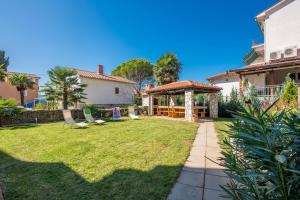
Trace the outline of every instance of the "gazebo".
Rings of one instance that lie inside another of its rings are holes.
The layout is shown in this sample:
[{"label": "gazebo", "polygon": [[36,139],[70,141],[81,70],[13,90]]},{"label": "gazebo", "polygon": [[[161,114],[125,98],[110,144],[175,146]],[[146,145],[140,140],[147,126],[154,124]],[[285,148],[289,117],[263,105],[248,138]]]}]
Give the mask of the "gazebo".
[{"label": "gazebo", "polygon": [[[154,88],[147,88],[146,92],[148,96],[149,105],[148,106],[148,115],[161,115],[171,117],[180,117],[184,118],[189,121],[197,121],[199,112],[203,117],[203,112],[205,113],[206,106],[194,106],[194,102],[193,98],[194,94],[202,94],[207,93],[209,96],[209,104],[210,118],[218,118],[218,99],[217,94],[221,89],[220,87],[188,80],[184,81],[174,82],[167,84],[158,86]],[[166,106],[154,105],[154,97],[158,97],[161,96],[167,96],[168,101]],[[175,106],[173,97],[177,95],[184,95],[185,99],[184,100],[184,106]],[[202,112],[199,111],[202,110]]]}]

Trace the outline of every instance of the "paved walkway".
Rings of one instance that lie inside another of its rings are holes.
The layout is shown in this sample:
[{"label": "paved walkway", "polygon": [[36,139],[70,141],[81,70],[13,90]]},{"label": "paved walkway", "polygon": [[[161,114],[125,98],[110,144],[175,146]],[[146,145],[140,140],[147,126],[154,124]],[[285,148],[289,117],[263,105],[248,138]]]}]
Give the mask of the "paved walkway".
[{"label": "paved walkway", "polygon": [[218,200],[223,198],[219,197],[223,192],[219,186],[225,184],[228,179],[227,179],[222,167],[209,160],[208,158],[217,162],[217,158],[221,156],[220,152],[221,150],[218,144],[218,140],[214,126],[213,121],[209,120],[203,120],[200,122],[200,126],[191,150],[189,158],[187,160],[177,181],[168,197],[168,200]]}]

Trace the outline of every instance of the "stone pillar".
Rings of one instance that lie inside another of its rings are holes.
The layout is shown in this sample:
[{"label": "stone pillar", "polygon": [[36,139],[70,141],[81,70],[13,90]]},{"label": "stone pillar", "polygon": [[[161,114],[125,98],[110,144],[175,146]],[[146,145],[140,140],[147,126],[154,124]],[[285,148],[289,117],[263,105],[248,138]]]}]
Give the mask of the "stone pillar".
[{"label": "stone pillar", "polygon": [[148,96],[149,103],[148,108],[148,115],[151,116],[153,115],[153,102],[154,104],[153,100],[153,96],[154,95],[150,94]]},{"label": "stone pillar", "polygon": [[218,118],[218,94],[216,93],[212,93],[210,94],[209,95],[209,106],[210,114],[210,118],[214,119]]},{"label": "stone pillar", "polygon": [[175,98],[176,100],[175,96],[170,96],[169,105],[172,106],[170,107],[175,106],[175,100],[176,102]]},{"label": "stone pillar", "polygon": [[193,121],[193,105],[194,107],[193,97],[194,91],[192,90],[187,90],[189,91],[185,91],[185,119],[189,121]]},{"label": "stone pillar", "polygon": [[243,79],[242,75],[239,75],[239,95],[242,96],[243,96]]}]

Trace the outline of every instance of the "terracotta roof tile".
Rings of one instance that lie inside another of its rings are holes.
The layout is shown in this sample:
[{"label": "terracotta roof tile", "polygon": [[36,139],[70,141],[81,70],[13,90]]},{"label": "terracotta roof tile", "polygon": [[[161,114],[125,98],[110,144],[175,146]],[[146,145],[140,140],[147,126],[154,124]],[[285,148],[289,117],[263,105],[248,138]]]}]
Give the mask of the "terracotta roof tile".
[{"label": "terracotta roof tile", "polygon": [[104,74],[100,74],[96,72],[92,72],[88,71],[75,69],[76,70],[78,75],[81,77],[95,79],[111,81],[126,83],[131,84],[136,84],[136,82],[132,81],[122,77],[109,75]]},{"label": "terracotta roof tile", "polygon": [[222,89],[221,87],[216,86],[208,84],[206,84],[198,82],[187,80],[185,81],[175,82],[159,86],[156,87],[149,90],[147,90],[147,93],[163,91],[173,90],[180,89],[185,89],[189,88],[198,89],[202,89],[218,91]]},{"label": "terracotta roof tile", "polygon": [[229,72],[231,71],[227,72],[221,73],[211,76],[208,77],[207,80],[212,80],[226,76],[229,76],[227,75],[232,76],[239,76],[234,72]]}]

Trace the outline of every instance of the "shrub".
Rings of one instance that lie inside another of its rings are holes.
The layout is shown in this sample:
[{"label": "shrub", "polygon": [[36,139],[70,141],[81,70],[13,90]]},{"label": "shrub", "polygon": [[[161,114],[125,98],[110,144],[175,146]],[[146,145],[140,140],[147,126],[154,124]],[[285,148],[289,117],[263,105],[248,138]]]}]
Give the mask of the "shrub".
[{"label": "shrub", "polygon": [[234,115],[235,119],[227,134],[229,139],[225,139],[224,142],[226,149],[223,153],[224,156],[223,161],[226,168],[225,172],[229,177],[231,181],[223,187],[230,198],[235,199],[300,199],[300,114],[289,110],[284,110],[277,112],[271,112],[269,111],[276,102],[266,110],[257,109],[250,105],[246,108],[242,106],[241,110]]},{"label": "shrub", "polygon": [[1,125],[1,117],[12,117],[21,112],[22,110],[22,108],[19,108],[17,107],[18,103],[16,100],[12,99],[7,99],[9,100],[0,100],[0,127]]},{"label": "shrub", "polygon": [[97,114],[98,110],[96,106],[92,104],[87,104],[84,106],[84,110],[86,108],[90,109],[91,113],[93,116]]},{"label": "shrub", "polygon": [[298,88],[298,87],[294,81],[295,80],[287,79],[283,89],[283,92],[281,98],[284,104],[291,106],[292,105],[297,106]]},{"label": "shrub", "polygon": [[230,94],[230,100],[225,102],[220,92],[219,97],[218,115],[221,117],[232,117],[232,112],[235,112],[239,110],[241,106],[237,89],[235,89],[233,88]]},{"label": "shrub", "polygon": [[36,104],[34,108],[34,109],[39,110],[45,110],[47,106],[44,104]]},{"label": "shrub", "polygon": [[142,105],[142,97],[138,95],[135,95],[133,99],[135,101],[133,101],[135,105]]},{"label": "shrub", "polygon": [[48,110],[57,110],[58,109],[58,105],[54,104],[46,106],[48,107]]}]

